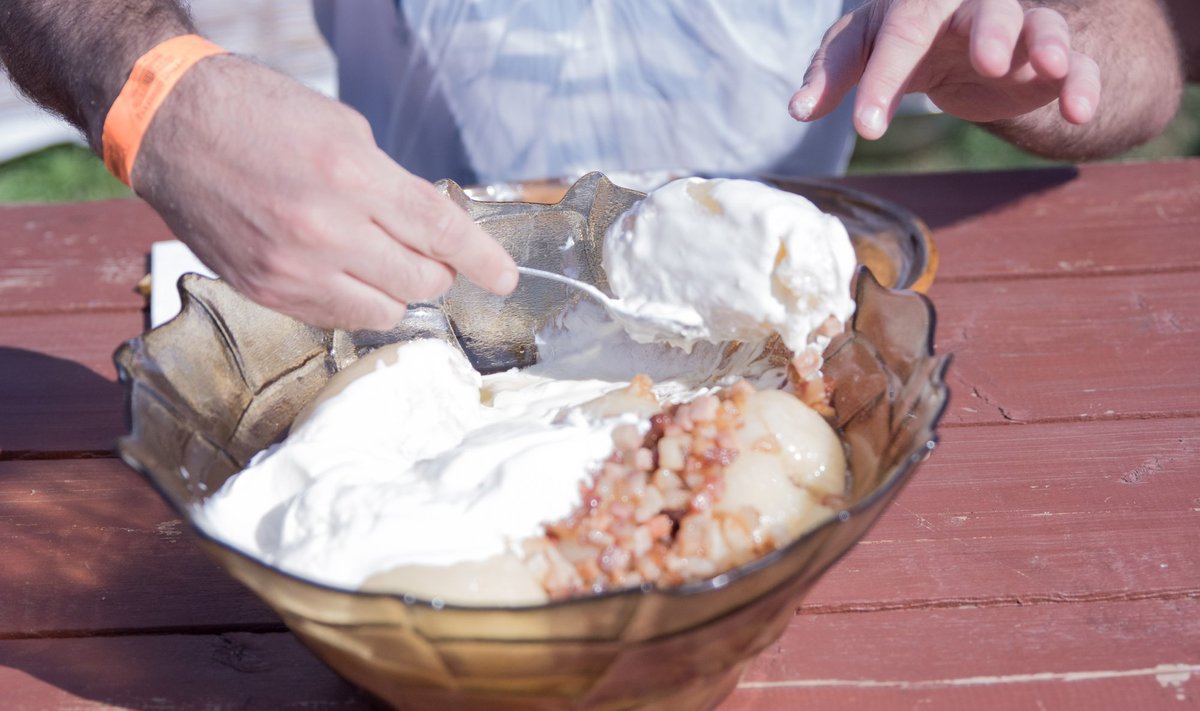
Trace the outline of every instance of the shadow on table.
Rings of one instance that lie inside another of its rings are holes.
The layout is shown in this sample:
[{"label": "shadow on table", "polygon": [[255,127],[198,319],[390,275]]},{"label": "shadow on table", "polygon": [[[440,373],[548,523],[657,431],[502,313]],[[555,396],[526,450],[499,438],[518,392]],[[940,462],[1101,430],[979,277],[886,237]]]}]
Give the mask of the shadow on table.
[{"label": "shadow on table", "polygon": [[121,404],[121,386],[76,362],[24,349],[0,346],[0,459],[54,456],[72,453],[104,454],[112,451],[115,441],[125,430]]},{"label": "shadow on table", "polygon": [[267,606],[193,547],[187,527],[142,478],[111,453],[116,438],[125,432],[121,387],[79,363],[23,349],[0,346],[0,582],[0,708],[58,708],[78,705],[79,700],[130,708],[202,708],[240,706],[279,708],[309,700],[337,708],[366,706],[361,696],[302,647]]},{"label": "shadow on table", "polygon": [[0,641],[0,684],[5,690],[5,708],[72,708],[94,704],[129,709],[204,709],[227,708],[277,709],[296,708],[349,709],[375,709],[370,699],[324,666],[289,633],[229,633],[218,635],[164,635],[129,637],[116,636],[63,639],[39,639]]},{"label": "shadow on table", "polygon": [[[965,173],[861,176],[846,177],[839,182],[892,201],[917,214],[930,228],[937,230],[980,215],[996,211],[1032,195],[1055,189],[1075,179],[1080,172],[1073,165],[1036,170],[992,171]],[[948,186],[953,186],[953,193],[947,190]]]}]

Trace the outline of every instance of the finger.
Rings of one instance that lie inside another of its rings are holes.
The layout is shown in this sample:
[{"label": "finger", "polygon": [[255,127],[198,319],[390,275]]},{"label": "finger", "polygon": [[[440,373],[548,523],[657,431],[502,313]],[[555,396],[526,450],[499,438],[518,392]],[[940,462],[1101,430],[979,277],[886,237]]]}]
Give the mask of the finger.
[{"label": "finger", "polygon": [[1076,124],[1085,124],[1093,119],[1100,101],[1101,89],[1100,71],[1096,62],[1086,55],[1073,51],[1070,56],[1068,73],[1064,80],[1059,99],[1061,115],[1069,122]]},{"label": "finger", "polygon": [[363,329],[382,330],[391,328],[403,321],[407,312],[407,304],[343,272],[322,270],[318,272],[310,267],[290,271],[283,269],[265,278],[255,278],[245,281],[236,272],[224,276],[237,288],[257,303],[321,328]]},{"label": "finger", "polygon": [[312,318],[305,320],[316,325],[349,329],[388,330],[401,323],[407,315],[407,303],[398,301],[377,289],[346,274],[340,274],[322,282],[323,289],[328,290],[330,299],[314,302]]},{"label": "finger", "polygon": [[934,41],[943,30],[948,16],[939,14],[926,3],[898,3],[891,6],[882,21],[875,39],[874,47],[864,69],[855,102],[854,122],[859,135],[872,141],[882,136],[908,87],[919,64],[924,60]]},{"label": "finger", "polygon": [[1023,36],[1030,62],[1039,75],[1051,79],[1060,80],[1067,76],[1070,60],[1070,33],[1068,25],[1064,17],[1056,11],[1046,8],[1035,8],[1026,12]]},{"label": "finger", "polygon": [[350,243],[339,245],[335,251],[322,255],[326,264],[339,264],[344,272],[398,301],[409,303],[432,300],[450,288],[455,277],[455,271],[445,264],[410,249],[392,238],[377,225],[371,224],[359,230]]},{"label": "finger", "polygon": [[516,285],[518,277],[513,259],[460,208],[438,192],[432,185],[403,172],[404,179],[395,182],[396,189],[373,205],[377,223],[394,239],[413,251],[444,264],[473,282],[494,293],[509,294]]},{"label": "finger", "polygon": [[1014,52],[1021,34],[1026,15],[1017,0],[980,0],[976,6],[971,26],[969,49],[970,60],[973,67],[981,76],[992,78],[1004,77],[1012,68]]},{"label": "finger", "polygon": [[809,121],[821,118],[836,108],[861,77],[867,59],[865,37],[871,20],[868,11],[864,8],[843,16],[827,30],[805,74],[802,86],[792,97],[789,103],[789,112],[797,121]]}]

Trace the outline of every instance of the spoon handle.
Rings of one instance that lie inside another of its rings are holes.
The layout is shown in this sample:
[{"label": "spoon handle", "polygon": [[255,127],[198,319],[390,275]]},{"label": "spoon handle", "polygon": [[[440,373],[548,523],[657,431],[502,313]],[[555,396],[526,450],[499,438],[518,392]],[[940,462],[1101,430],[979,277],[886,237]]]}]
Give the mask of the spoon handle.
[{"label": "spoon handle", "polygon": [[517,266],[518,272],[522,274],[546,279],[558,282],[572,287],[582,291],[606,306],[613,306],[613,299],[591,284],[556,273],[525,266]]}]

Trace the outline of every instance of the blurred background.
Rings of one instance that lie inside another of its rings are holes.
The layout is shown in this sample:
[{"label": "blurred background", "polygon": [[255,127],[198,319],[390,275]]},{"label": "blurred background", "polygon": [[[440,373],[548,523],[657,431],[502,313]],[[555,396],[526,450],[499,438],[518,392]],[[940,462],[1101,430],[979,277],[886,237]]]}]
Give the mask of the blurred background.
[{"label": "blurred background", "polygon": [[[79,132],[24,100],[6,80],[0,83],[0,202],[51,202],[89,200],[131,196],[131,192],[108,174],[99,160],[81,142]],[[214,41],[236,52],[249,54],[331,96],[336,92],[333,58],[315,27],[309,3],[292,0],[192,0],[191,9],[201,30]],[[849,169],[850,173],[916,172],[995,169],[1053,164],[1024,153],[972,125],[937,113],[899,116],[886,136],[878,142],[859,141]],[[1112,160],[1144,160],[1200,155],[1200,84],[1188,88],[1182,109],[1167,131],[1159,139]]]}]

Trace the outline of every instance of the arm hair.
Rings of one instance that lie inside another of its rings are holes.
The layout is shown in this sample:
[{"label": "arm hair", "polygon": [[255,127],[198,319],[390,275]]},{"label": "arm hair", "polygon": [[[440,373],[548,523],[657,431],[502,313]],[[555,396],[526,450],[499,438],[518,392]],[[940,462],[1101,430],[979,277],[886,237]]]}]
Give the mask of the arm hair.
[{"label": "arm hair", "polygon": [[137,58],[160,41],[195,31],[187,10],[176,0],[5,0],[0,10],[0,59],[16,86],[33,101],[64,118],[82,131],[95,151],[99,152],[103,124],[109,108],[124,84]]},{"label": "arm hair", "polygon": [[1184,72],[1178,41],[1161,0],[1051,0],[1039,3],[1023,2],[1028,7],[1039,5],[1055,9],[1066,18],[1071,30],[1072,48],[1093,58],[1099,64],[1102,87],[1095,117],[1085,125],[1074,125],[1062,119],[1057,101],[1021,117],[980,124],[1011,143],[1038,155],[1071,160],[1085,160],[1116,154],[1158,136],[1175,115],[1180,105]]}]

